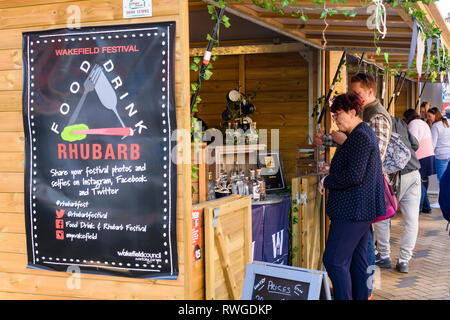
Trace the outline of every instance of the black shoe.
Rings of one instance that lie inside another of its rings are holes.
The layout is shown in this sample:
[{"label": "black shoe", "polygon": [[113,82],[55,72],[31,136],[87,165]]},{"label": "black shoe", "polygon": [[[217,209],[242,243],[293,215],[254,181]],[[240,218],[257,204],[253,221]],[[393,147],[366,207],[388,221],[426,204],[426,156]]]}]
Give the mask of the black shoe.
[{"label": "black shoe", "polygon": [[392,268],[391,263],[390,257],[383,259],[382,260],[379,253],[376,257],[376,261],[375,263],[378,267],[383,268]]},{"label": "black shoe", "polygon": [[426,210],[424,209],[420,211],[422,212],[421,213],[427,214],[431,214],[432,212],[432,210],[430,209]]},{"label": "black shoe", "polygon": [[397,262],[396,267],[395,269],[400,272],[403,273],[408,273],[409,263],[407,262]]}]

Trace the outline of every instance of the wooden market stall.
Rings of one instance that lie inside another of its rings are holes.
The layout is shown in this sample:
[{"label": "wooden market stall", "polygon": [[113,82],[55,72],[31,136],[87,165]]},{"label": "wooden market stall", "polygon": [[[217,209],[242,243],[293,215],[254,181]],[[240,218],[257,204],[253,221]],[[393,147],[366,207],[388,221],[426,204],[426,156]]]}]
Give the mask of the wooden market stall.
[{"label": "wooden market stall", "polygon": [[[195,78],[189,67],[193,57],[203,56],[206,40],[191,40],[190,29],[199,22],[191,18],[190,13],[207,11],[206,5],[214,1],[153,0],[152,17],[129,19],[123,19],[123,0],[98,1],[88,0],[55,0],[50,4],[42,0],[17,1],[0,1],[0,135],[2,143],[0,147],[0,299],[240,299],[246,263],[251,262],[251,202],[249,197],[234,196],[207,202],[207,166],[201,166],[197,179],[192,179],[191,159],[199,152],[191,148],[191,140],[178,136],[178,158],[187,160],[177,166],[177,238],[179,273],[177,280],[149,280],[80,273],[75,277],[69,273],[27,269],[27,249],[24,216],[24,146],[25,138],[22,108],[22,32],[64,28],[78,21],[81,27],[175,21],[176,25],[175,84],[177,128],[190,131],[190,84]],[[199,115],[211,127],[219,125],[225,94],[239,84],[244,92],[256,91],[254,120],[260,128],[281,130],[279,142],[288,184],[292,184],[292,210],[299,221],[295,228],[295,243],[290,245],[300,253],[293,259],[293,265],[320,269],[326,231],[325,216],[313,216],[316,211],[323,212],[323,199],[318,199],[316,191],[317,175],[304,175],[304,171],[299,171],[298,150],[311,144],[316,127],[316,118],[310,117],[317,99],[328,91],[340,59],[342,50],[358,54],[373,49],[371,44],[373,31],[362,28],[368,15],[364,9],[358,9],[356,23],[340,13],[329,19],[326,34],[327,42],[323,41],[323,25],[319,10],[312,11],[307,24],[288,15],[281,17],[258,7],[250,0],[238,2],[230,1],[227,11],[245,21],[272,31],[268,38],[251,39],[248,35],[222,43],[213,53],[221,56],[214,64],[214,76],[203,84],[201,93],[203,100]],[[389,34],[379,45],[388,50],[396,50],[401,59],[406,59],[411,33],[411,19],[399,9],[388,8]],[[409,79],[396,104],[390,111],[398,115],[400,111],[395,106],[408,106],[417,99],[417,85]],[[198,260],[193,255],[193,210],[201,210],[199,246],[204,248]],[[436,19],[441,29],[443,19],[432,2],[427,10],[427,19]],[[355,8],[361,6],[361,0],[347,0],[341,7]],[[339,92],[345,92],[347,77],[344,67],[343,80],[334,88]],[[392,93],[394,80],[391,76],[385,94],[387,98]],[[298,8],[312,6],[309,0],[296,1]],[[366,58],[367,62],[383,67],[383,60]],[[71,281],[80,281],[81,287],[74,289],[67,285]],[[448,29],[442,34],[447,48],[450,41]],[[324,124],[327,131],[331,128],[330,116],[326,116]],[[238,29],[242,21],[235,24]],[[214,224],[220,228],[210,228]]]}]

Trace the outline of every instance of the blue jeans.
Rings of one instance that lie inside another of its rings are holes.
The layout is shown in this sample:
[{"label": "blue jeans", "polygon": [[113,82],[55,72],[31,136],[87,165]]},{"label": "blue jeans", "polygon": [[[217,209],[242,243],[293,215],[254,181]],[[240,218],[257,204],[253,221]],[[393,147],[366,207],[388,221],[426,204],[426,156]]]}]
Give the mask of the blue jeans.
[{"label": "blue jeans", "polygon": [[323,258],[324,265],[333,285],[334,300],[367,300],[369,295],[367,281],[369,276],[367,272],[368,268],[367,259],[367,248],[369,237],[369,231],[372,221],[360,221],[356,222],[341,220],[332,220],[330,226],[329,233]]},{"label": "blue jeans", "polygon": [[[420,211],[418,212],[429,212],[431,211],[430,202],[428,198],[427,192],[427,188],[426,187],[423,180],[422,179],[421,188],[421,194],[420,205],[419,207]],[[428,177],[427,178],[428,180]]]},{"label": "blue jeans", "polygon": [[441,178],[442,177],[446,170],[450,159],[442,159],[444,160],[438,159],[434,159],[436,160],[436,164],[437,178],[439,182]]},{"label": "blue jeans", "polygon": [[[367,251],[367,261],[368,267],[373,266],[375,266],[375,246],[374,241],[373,228],[371,224],[369,231],[369,237]],[[372,291],[373,286],[369,289],[369,297],[372,292],[373,290]],[[375,272],[374,268],[373,271],[368,275],[371,276]],[[372,279],[372,285],[373,285],[373,278]]]}]

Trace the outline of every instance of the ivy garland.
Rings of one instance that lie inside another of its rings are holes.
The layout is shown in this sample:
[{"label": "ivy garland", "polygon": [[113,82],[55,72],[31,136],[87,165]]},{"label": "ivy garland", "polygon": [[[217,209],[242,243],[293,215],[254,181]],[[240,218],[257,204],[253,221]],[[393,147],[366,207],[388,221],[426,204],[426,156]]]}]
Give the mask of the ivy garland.
[{"label": "ivy garland", "polygon": [[[305,23],[308,21],[308,11],[317,10],[318,6],[323,7],[319,19],[323,19],[326,25],[323,31],[324,42],[326,45],[326,37],[324,32],[328,25],[326,19],[341,12],[345,17],[354,18],[357,14],[356,10],[349,10],[345,7],[339,7],[339,4],[345,4],[347,0],[311,0],[311,7],[296,8],[297,0],[253,0],[253,4],[268,11],[274,12],[284,16],[288,9],[292,17],[298,18]],[[414,18],[417,22],[421,31],[424,33],[426,38],[439,39],[442,31],[436,26],[435,22],[429,23],[426,20],[426,12],[413,5],[420,1],[426,5],[440,0],[384,0],[385,4],[390,4],[392,8],[399,6],[404,10],[406,14]],[[442,72],[446,72],[449,68],[450,59],[447,50],[443,60],[444,52],[442,46],[439,50],[439,59],[437,53],[437,48],[434,40],[430,60],[430,64],[428,67],[428,61],[424,58],[423,69],[429,68],[428,79],[435,83],[437,78]],[[384,57],[386,64],[384,74],[391,76],[396,76],[403,72],[408,72],[409,77],[417,75],[417,71],[412,71],[406,70],[406,66],[399,64],[392,66],[389,63],[389,54],[384,51]],[[195,125],[197,122],[195,117],[191,116],[191,131],[196,151],[201,140],[201,128]],[[380,55],[382,50],[379,44],[380,37],[374,29],[374,42],[376,55]],[[215,5],[208,5],[207,8],[212,20],[217,20],[218,16]],[[201,77],[205,80],[210,80],[212,73],[213,65],[210,63]],[[189,69],[197,72],[199,69],[200,57],[194,57]],[[229,17],[223,15],[220,22],[227,28],[231,26]],[[202,101],[198,95],[192,110],[194,114],[198,111],[198,104]],[[370,0],[361,0],[361,8],[368,7],[374,3]],[[219,8],[224,8],[228,0],[213,0],[218,3]],[[192,178],[196,180],[198,168],[194,164],[192,167]],[[318,100],[314,113],[317,114],[317,109],[319,105],[324,103],[324,98],[322,95]],[[196,83],[191,83],[191,95],[198,89]],[[211,41],[211,35],[207,33],[206,40]],[[219,46],[219,40],[214,40],[214,46]],[[216,61],[219,56],[213,56],[211,60]],[[415,60],[410,68],[414,69],[415,65]],[[234,2],[242,2],[242,0],[234,0]],[[339,76],[337,82],[341,81]]]}]

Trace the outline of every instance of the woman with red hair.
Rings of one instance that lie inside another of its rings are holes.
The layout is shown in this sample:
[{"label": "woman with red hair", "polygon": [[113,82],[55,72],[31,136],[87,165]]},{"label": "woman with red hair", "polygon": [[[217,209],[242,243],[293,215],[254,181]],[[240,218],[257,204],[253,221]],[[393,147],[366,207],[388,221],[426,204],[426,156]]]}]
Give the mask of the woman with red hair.
[{"label": "woman with red hair", "polygon": [[323,258],[324,265],[333,284],[334,299],[339,300],[349,300],[353,299],[368,300],[369,289],[367,283],[368,275],[367,251],[370,226],[376,217],[386,212],[381,158],[377,138],[372,128],[358,116],[362,109],[362,103],[360,97],[355,94],[349,93],[337,96],[334,100],[331,107],[332,116],[340,130],[348,135],[347,139],[337,150],[331,162],[329,174],[323,178],[319,184],[319,190],[322,194],[324,188],[330,190],[326,206],[326,212],[331,221],[326,247]]}]

